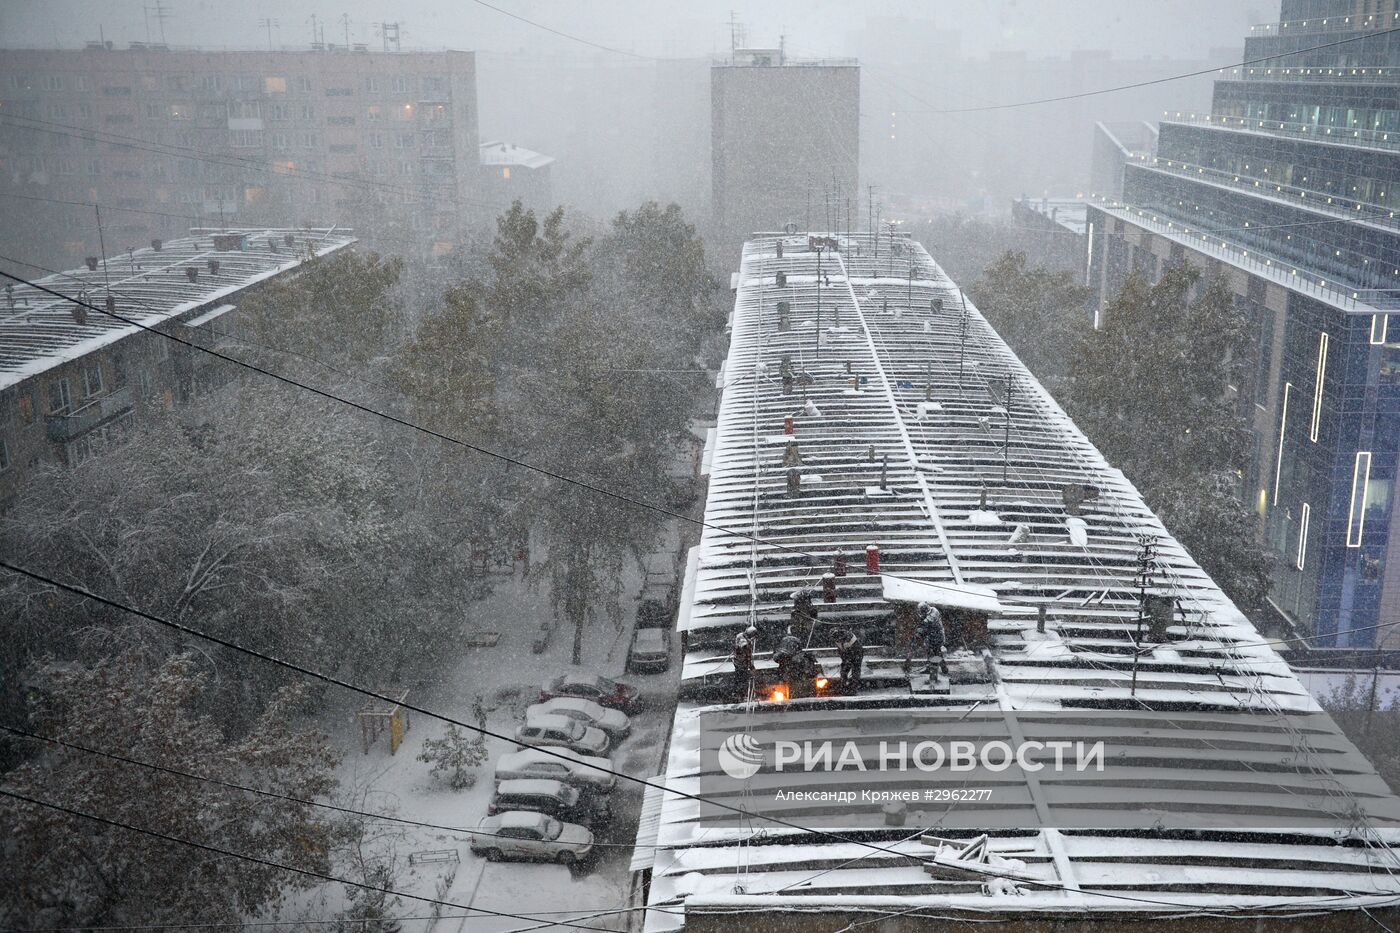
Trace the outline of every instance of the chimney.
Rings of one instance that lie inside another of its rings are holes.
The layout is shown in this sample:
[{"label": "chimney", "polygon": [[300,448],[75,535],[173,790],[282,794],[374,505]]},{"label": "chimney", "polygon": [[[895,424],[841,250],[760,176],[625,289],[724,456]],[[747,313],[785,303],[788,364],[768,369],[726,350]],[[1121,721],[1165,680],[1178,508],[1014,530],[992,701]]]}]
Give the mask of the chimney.
[{"label": "chimney", "polygon": [[866,555],[865,570],[867,575],[879,575],[879,550],[877,545],[872,544],[866,547]]},{"label": "chimney", "polygon": [[[782,377],[782,390],[784,395],[793,395],[793,376],[789,373],[784,373]],[[791,418],[787,418],[785,422],[791,422]]]},{"label": "chimney", "polygon": [[1038,607],[1037,618],[1037,627],[1036,629],[1038,633],[1045,633],[1046,629],[1047,613],[1046,605],[1042,604]]},{"label": "chimney", "polygon": [[98,258],[93,256],[89,256],[85,258],[85,263],[89,271],[96,271],[98,264]]},{"label": "chimney", "polygon": [[217,275],[220,268],[220,261],[210,257],[207,261],[209,271],[211,275]]},{"label": "chimney", "polygon": [[162,250],[163,246],[163,241],[159,239],[153,239],[150,241],[152,250],[158,252]]},{"label": "chimney", "polygon": [[793,416],[784,416],[783,433],[787,435],[791,435],[795,433],[795,424]]},{"label": "chimney", "polygon": [[836,579],[834,573],[829,572],[823,575],[822,580],[823,601],[827,603],[835,603],[837,599],[837,592]]},{"label": "chimney", "polygon": [[790,318],[790,303],[785,300],[780,300],[777,307],[778,313],[778,331],[783,332],[790,330],[791,323]]},{"label": "chimney", "polygon": [[801,465],[802,460],[798,444],[795,440],[790,440],[787,445],[784,453],[783,464],[789,467]]},{"label": "chimney", "polygon": [[115,314],[116,310],[116,303],[115,298],[112,294],[108,293],[105,300],[106,310],[110,313]]},{"label": "chimney", "polygon": [[834,574],[839,577],[847,575],[847,558],[843,550],[838,550],[834,558]]},{"label": "chimney", "polygon": [[189,282],[194,283],[198,280],[199,271],[197,267],[193,266],[185,267],[185,273]]},{"label": "chimney", "polygon": [[784,248],[782,240],[778,240],[775,244],[776,248],[776,258],[780,259],[784,257]]},{"label": "chimney", "polygon": [[289,247],[293,247],[295,244],[295,239],[293,234],[289,233],[284,235],[284,244]]},{"label": "chimney", "polygon": [[786,273],[780,270],[776,272],[775,279],[775,283],[777,287],[787,287]]}]

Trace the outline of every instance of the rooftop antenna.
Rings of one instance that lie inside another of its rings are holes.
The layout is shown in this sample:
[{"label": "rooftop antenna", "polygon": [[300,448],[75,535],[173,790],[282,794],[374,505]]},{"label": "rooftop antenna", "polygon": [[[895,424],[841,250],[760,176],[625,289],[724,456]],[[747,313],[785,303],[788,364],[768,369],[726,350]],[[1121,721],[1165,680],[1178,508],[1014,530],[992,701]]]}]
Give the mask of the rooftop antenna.
[{"label": "rooftop antenna", "polygon": [[173,12],[160,0],[156,0],[153,6],[145,7],[148,44],[151,38],[149,24],[150,16],[153,12],[157,21],[162,45],[166,44],[166,36],[164,26],[165,20],[173,16]]},{"label": "rooftop antenna", "polygon": [[265,28],[267,36],[269,52],[273,50],[272,32],[273,28],[279,25],[278,19],[269,17],[265,17],[258,20],[258,26]]},{"label": "rooftop antenna", "polygon": [[730,14],[731,56],[736,51],[739,46],[739,27],[735,12],[731,9]]},{"label": "rooftop antenna", "polygon": [[397,52],[401,50],[400,43],[400,22],[379,22],[377,26],[382,42],[382,49],[386,52],[393,51]]},{"label": "rooftop antenna", "polygon": [[350,23],[351,21],[347,13],[342,13],[340,20],[343,26],[344,30],[345,46],[347,50],[350,48]]}]

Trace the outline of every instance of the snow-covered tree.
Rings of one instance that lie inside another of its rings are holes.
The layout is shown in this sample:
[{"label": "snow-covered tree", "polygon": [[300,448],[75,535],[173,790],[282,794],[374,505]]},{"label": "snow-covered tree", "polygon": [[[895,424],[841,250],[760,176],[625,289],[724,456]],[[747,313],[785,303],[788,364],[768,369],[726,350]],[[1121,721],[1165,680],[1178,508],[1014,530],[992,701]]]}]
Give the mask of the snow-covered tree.
[{"label": "snow-covered tree", "polygon": [[1092,291],[1077,283],[1073,274],[1065,271],[1053,272],[1043,267],[1031,267],[1024,252],[1008,251],[987,267],[982,277],[970,292],[977,306],[994,328],[1053,395],[1062,396],[1068,375],[1069,362],[1081,341],[1092,329],[1086,309]]},{"label": "snow-covered tree", "polygon": [[[80,926],[132,923],[232,923],[275,905],[286,892],[306,883],[304,877],[250,861],[228,858],[43,807],[8,800],[0,808],[0,876],[0,920],[17,927]],[[292,687],[278,692],[241,735],[228,735],[215,720],[196,711],[209,679],[196,655],[175,655],[154,666],[136,650],[91,665],[52,664],[31,681],[30,719],[37,733],[137,760],[302,799],[319,798],[333,791],[336,756],[320,735],[290,725],[300,696]],[[43,743],[24,749],[31,757],[0,780],[6,790],[154,832],[274,862],[325,872],[341,830],[321,810]]]}]

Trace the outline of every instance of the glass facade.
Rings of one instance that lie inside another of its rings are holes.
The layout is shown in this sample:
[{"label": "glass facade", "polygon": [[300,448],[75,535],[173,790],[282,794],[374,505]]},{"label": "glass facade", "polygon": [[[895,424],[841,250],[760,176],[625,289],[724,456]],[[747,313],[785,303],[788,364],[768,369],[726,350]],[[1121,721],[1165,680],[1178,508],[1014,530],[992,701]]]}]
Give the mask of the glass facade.
[{"label": "glass facade", "polygon": [[1400,645],[1400,630],[1378,630],[1384,607],[1400,605],[1400,535],[1392,535],[1400,457],[1400,97],[1400,33],[1375,34],[1400,25],[1395,0],[1360,5],[1349,0],[1283,0],[1280,22],[1252,28],[1245,58],[1272,57],[1217,81],[1212,115],[1164,121],[1155,159],[1125,166],[1122,204],[1090,218],[1111,233],[1090,270],[1107,300],[1134,269],[1155,279],[1167,263],[1183,258],[1229,274],[1237,302],[1254,326],[1253,365],[1238,400],[1257,428],[1254,458],[1241,486],[1262,518],[1262,533],[1277,557],[1273,598],[1276,608],[1324,646]]}]

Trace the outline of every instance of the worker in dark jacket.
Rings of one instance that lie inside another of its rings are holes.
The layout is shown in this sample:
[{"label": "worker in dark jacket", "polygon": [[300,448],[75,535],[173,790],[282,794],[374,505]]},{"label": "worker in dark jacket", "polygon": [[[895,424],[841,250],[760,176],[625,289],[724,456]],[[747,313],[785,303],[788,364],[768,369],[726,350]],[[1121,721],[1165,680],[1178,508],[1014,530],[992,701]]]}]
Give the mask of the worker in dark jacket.
[{"label": "worker in dark jacket", "polygon": [[757,631],[754,626],[750,626],[736,635],[733,654],[734,679],[735,693],[741,697],[747,697],[754,671],[753,655]]},{"label": "worker in dark jacket", "polygon": [[843,631],[838,641],[838,653],[840,660],[840,678],[843,691],[853,693],[859,690],[862,675],[864,648],[854,631]]},{"label": "worker in dark jacket", "polygon": [[921,603],[919,617],[919,634],[924,643],[926,654],[926,663],[925,672],[931,676],[935,673],[935,663],[938,670],[946,676],[949,672],[944,654],[946,635],[941,615],[938,608],[928,603]]}]

